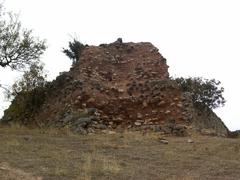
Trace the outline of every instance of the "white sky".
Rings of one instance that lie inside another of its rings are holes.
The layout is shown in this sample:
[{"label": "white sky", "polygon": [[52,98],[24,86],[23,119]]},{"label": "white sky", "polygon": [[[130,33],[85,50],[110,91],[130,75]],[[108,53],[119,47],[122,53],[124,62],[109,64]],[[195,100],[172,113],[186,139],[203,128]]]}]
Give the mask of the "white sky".
[{"label": "white sky", "polygon": [[[240,77],[239,65],[240,55],[240,1],[236,0],[130,0],[60,0],[5,0],[5,9],[21,14],[19,15],[24,27],[34,30],[34,34],[47,40],[49,47],[42,59],[45,63],[51,79],[58,75],[59,71],[66,71],[69,69],[71,62],[61,51],[62,47],[67,47],[71,35],[77,34],[82,42],[84,43],[97,45],[101,43],[107,43],[115,41],[118,37],[122,37],[124,41],[134,41],[132,42],[146,41],[151,42],[160,49],[160,53],[165,57],[170,68],[170,74],[173,76],[198,76],[220,80],[225,88],[225,96],[227,103],[225,107],[217,110],[217,113],[231,130],[240,129],[240,112],[238,108],[240,99],[240,84],[237,77]],[[0,83],[9,84],[16,78],[16,73],[1,69],[0,74]],[[0,103],[0,115],[6,104],[6,103]]]}]

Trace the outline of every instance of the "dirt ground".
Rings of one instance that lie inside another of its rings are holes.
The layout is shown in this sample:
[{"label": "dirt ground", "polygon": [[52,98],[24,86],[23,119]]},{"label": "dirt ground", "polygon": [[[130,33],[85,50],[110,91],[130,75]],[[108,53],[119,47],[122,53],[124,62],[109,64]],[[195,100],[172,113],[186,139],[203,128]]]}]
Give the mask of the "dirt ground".
[{"label": "dirt ground", "polygon": [[[193,135],[190,137],[169,137],[154,133],[141,134],[140,132],[116,134],[108,134],[81,136],[71,134],[68,130],[64,130],[60,131],[52,130],[45,131],[41,130],[30,130],[23,128],[4,128],[0,127],[0,180],[60,180],[64,179],[95,180],[111,179],[132,180],[157,180],[161,179],[176,180],[209,179],[234,180],[240,179],[240,140],[223,138]],[[160,138],[165,138],[169,144],[164,144],[160,142]],[[189,138],[193,139],[193,143],[188,142]]]}]

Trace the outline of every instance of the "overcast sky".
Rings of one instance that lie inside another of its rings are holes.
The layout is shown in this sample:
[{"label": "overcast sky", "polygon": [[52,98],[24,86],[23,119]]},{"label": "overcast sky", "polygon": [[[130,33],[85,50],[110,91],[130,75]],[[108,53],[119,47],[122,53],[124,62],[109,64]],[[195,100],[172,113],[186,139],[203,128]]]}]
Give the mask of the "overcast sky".
[{"label": "overcast sky", "polygon": [[[69,59],[61,52],[61,47],[67,47],[68,40],[71,40],[70,35],[77,34],[80,40],[84,43],[96,45],[103,43],[109,43],[115,41],[118,37],[122,37],[124,41],[131,41],[135,42],[146,41],[151,42],[159,48],[160,52],[167,60],[171,76],[199,76],[207,78],[215,78],[221,81],[225,89],[224,95],[227,101],[226,106],[217,110],[217,113],[231,130],[240,129],[240,112],[238,108],[240,99],[240,84],[238,78],[240,74],[239,66],[240,54],[240,1],[236,0],[130,0],[41,0],[5,0],[5,7],[6,9],[20,14],[20,18],[24,27],[34,30],[34,34],[42,38],[46,39],[49,47],[42,59],[46,65],[46,68],[49,72],[49,79],[55,78],[60,71],[68,71],[71,63]],[[11,84],[19,74],[6,70],[1,69],[0,74],[0,83],[7,84]],[[0,107],[0,115],[7,104],[3,103],[3,97],[1,92]]]}]

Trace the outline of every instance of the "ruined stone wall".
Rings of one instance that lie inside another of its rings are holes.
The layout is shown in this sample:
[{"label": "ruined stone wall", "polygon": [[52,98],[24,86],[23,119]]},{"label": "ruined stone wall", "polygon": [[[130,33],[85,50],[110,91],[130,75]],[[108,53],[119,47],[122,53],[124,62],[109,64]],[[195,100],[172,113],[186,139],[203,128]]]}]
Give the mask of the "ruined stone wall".
[{"label": "ruined stone wall", "polygon": [[[60,126],[70,125],[75,127],[76,131],[82,131],[82,128],[87,129],[107,129],[161,129],[164,125],[173,122],[185,123],[182,114],[182,108],[181,91],[175,82],[169,79],[168,68],[166,61],[158,51],[158,49],[149,43],[123,43],[119,44],[113,44],[97,46],[90,46],[85,49],[79,62],[74,65],[70,72],[64,73],[57,81],[62,81],[62,87],[58,87],[45,104],[42,111],[35,117],[44,124],[57,124]],[[91,119],[85,119],[90,117],[91,115]],[[80,124],[80,129],[77,124]]]},{"label": "ruined stone wall", "polygon": [[81,58],[73,66],[69,72],[64,72],[48,85],[46,99],[44,103],[37,112],[33,112],[29,117],[39,126],[45,126],[70,127],[74,132],[81,133],[93,133],[109,130],[113,131],[130,129],[128,130],[149,130],[180,135],[185,135],[187,127],[192,124],[200,129],[209,128],[213,128],[219,133],[225,134],[224,126],[219,125],[222,120],[215,118],[214,114],[208,115],[205,113],[201,114],[194,108],[189,95],[183,93],[176,83],[169,78],[168,67],[166,60],[151,43],[124,43],[119,42],[110,44],[103,44],[99,46],[87,46],[82,53]]}]

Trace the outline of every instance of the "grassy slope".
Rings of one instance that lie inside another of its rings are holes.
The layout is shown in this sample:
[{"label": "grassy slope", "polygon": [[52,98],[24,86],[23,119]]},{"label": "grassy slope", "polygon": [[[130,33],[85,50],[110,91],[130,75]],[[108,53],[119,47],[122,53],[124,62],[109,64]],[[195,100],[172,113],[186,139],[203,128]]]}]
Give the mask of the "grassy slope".
[{"label": "grassy slope", "polygon": [[46,133],[37,130],[33,130],[10,128],[0,128],[0,179],[40,179],[57,179],[135,179],[139,180],[156,179],[219,179],[240,179],[240,143],[239,139],[229,139],[192,135],[193,143],[187,143],[188,138],[166,137],[169,142],[168,146],[159,142],[160,134],[152,134],[130,133],[107,135],[74,136],[66,131],[59,132],[53,130]]}]

